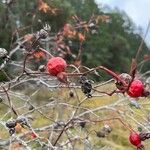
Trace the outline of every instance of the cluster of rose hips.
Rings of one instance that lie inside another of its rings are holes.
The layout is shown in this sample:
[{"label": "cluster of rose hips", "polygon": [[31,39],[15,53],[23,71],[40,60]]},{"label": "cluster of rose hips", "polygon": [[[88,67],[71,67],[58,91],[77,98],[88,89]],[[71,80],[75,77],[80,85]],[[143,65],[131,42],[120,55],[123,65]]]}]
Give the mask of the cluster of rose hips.
[{"label": "cluster of rose hips", "polygon": [[10,135],[13,135],[15,132],[15,126],[16,128],[17,124],[19,124],[23,127],[26,126],[30,128],[30,126],[29,126],[27,118],[22,117],[20,118],[19,118],[15,120],[13,120],[6,122],[6,126],[9,130]]},{"label": "cluster of rose hips", "polygon": [[[121,83],[118,79],[116,82],[116,86],[120,91],[124,91],[121,93],[125,93],[126,92],[129,96],[134,98],[148,96],[149,94],[149,92],[145,90],[145,89],[144,85],[142,81],[138,79],[132,79],[132,78],[129,74],[123,73],[116,77],[122,81]],[[64,81],[64,76],[66,75],[65,70],[67,66],[67,64],[65,60],[63,58],[59,57],[53,57],[48,61],[47,66],[47,71],[48,71],[50,75],[55,76],[61,81]],[[135,133],[131,133],[129,139],[131,143],[132,144],[136,146],[138,150],[143,150],[144,148],[144,146],[140,143],[143,141],[150,138],[150,133],[139,133],[141,134]],[[87,77],[83,75],[80,79],[81,89],[82,91],[88,98],[92,96],[91,94],[92,86],[91,82],[87,78]],[[107,134],[111,132],[111,130],[109,127],[109,131],[106,127],[101,130],[97,132],[96,133],[98,137],[105,137],[106,135]],[[81,121],[80,126],[84,128],[86,123]]]},{"label": "cluster of rose hips", "polygon": [[[121,80],[117,80],[116,85],[117,89],[123,92],[124,93],[126,92],[129,96],[135,98],[142,97],[146,97],[150,94],[149,91],[146,90],[142,81],[138,79],[131,79],[133,78],[129,75],[125,73],[118,75],[116,78]],[[67,66],[67,64],[65,60],[63,58],[59,57],[54,57],[50,58],[47,64],[47,71],[48,71],[50,75],[55,76],[62,82],[66,82],[66,74],[65,70]],[[87,79],[86,76],[81,76],[81,81],[80,79],[81,87],[81,88],[83,92],[87,97],[91,97],[92,84],[91,84],[90,80]]]},{"label": "cluster of rose hips", "polygon": [[[55,76],[57,77],[59,81],[63,82],[67,82],[66,81],[65,75],[66,76],[65,70],[67,66],[67,64],[65,60],[63,58],[59,57],[52,57],[47,63],[47,71],[48,71],[50,75]],[[92,96],[91,94],[92,86],[91,81],[87,79],[87,77],[83,75],[83,77],[82,75],[79,82],[81,85],[81,89],[82,91],[88,98]]]},{"label": "cluster of rose hips", "polygon": [[15,128],[17,124],[18,123],[14,120],[8,122],[7,121],[6,126],[9,130],[10,135],[13,135],[15,132]]}]

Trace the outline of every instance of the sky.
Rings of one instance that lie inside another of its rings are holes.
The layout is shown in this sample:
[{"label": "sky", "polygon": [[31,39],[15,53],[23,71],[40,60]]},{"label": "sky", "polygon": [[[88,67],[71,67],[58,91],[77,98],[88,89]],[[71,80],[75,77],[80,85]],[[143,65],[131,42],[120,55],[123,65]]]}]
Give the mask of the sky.
[{"label": "sky", "polygon": [[[148,23],[150,20],[150,0],[95,0],[97,3],[103,6],[106,4],[112,8],[118,7],[120,10],[124,10],[132,20],[137,26],[141,26],[143,28],[144,34],[147,28],[148,24]],[[146,41],[150,48],[150,29],[149,32],[146,38]]]}]

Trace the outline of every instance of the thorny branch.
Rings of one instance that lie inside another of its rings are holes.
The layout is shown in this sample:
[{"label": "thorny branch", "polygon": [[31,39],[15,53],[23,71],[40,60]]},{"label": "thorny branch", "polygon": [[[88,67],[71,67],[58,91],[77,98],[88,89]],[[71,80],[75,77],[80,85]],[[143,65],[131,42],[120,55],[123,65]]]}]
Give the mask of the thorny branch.
[{"label": "thorny branch", "polygon": [[[139,125],[150,132],[149,119],[149,115],[141,116],[141,121],[139,121],[131,115],[134,113],[137,115],[134,109],[130,108],[129,104],[136,108],[141,109],[142,113],[148,111],[143,105],[150,105],[150,102],[145,101],[141,102],[133,101],[129,96],[120,94],[114,90],[110,95],[106,92],[101,92],[105,86],[111,85],[115,80],[122,83],[126,90],[128,90],[129,86],[122,78],[109,69],[103,66],[99,66],[94,68],[89,68],[85,66],[70,64],[67,67],[66,77],[70,80],[67,84],[59,81],[57,77],[49,74],[46,69],[46,65],[44,64],[35,69],[32,65],[31,61],[41,58],[45,61],[51,58],[55,57],[57,48],[57,54],[62,55],[69,54],[76,58],[75,60],[79,60],[82,52],[82,45],[85,39],[86,31],[89,31],[91,26],[96,26],[95,22],[95,18],[94,14],[88,21],[83,21],[76,16],[73,17],[75,25],[67,24],[56,34],[52,36],[50,32],[50,26],[47,25],[37,33],[29,34],[23,37],[19,37],[15,45],[18,45],[11,50],[0,66],[0,70],[4,69],[8,65],[13,66],[12,73],[8,73],[3,70],[7,76],[8,81],[0,84],[0,100],[1,104],[4,108],[4,110],[0,112],[0,125],[8,134],[4,140],[0,133],[0,148],[7,148],[19,143],[19,146],[25,147],[28,150],[32,149],[32,143],[37,143],[41,148],[45,147],[49,149],[64,149],[70,147],[74,150],[74,141],[80,141],[85,147],[85,140],[91,144],[95,142],[89,139],[95,125],[101,126],[105,124],[113,127],[112,121],[119,122],[129,132],[136,132],[136,127],[132,128],[129,119],[133,121],[134,124]],[[98,70],[103,70],[112,76],[112,79],[111,79],[102,83],[93,83],[86,78],[83,86],[82,87],[78,81],[81,76],[91,75],[93,73],[99,77]],[[79,35],[79,50],[76,56],[71,52],[69,47],[64,43],[64,37],[70,38],[70,37]],[[91,85],[90,94],[93,98],[90,98],[80,93],[81,92],[86,84]],[[111,103],[105,102],[104,105],[100,105],[102,100],[115,93],[114,99]],[[51,43],[53,52],[47,50],[41,46],[43,41]],[[13,55],[16,55],[21,52],[21,58],[14,60],[11,59]],[[95,103],[95,97],[98,104],[91,107],[87,106],[87,103]],[[40,118],[42,118],[41,123],[42,123],[39,127],[35,126]],[[78,34],[76,29],[82,29],[83,33]],[[86,137],[82,132],[81,128],[85,128]],[[149,70],[140,76],[149,75]],[[80,72],[82,67],[87,71]],[[148,81],[146,86],[150,87],[150,82]],[[137,54],[141,51],[141,45]],[[64,96],[63,93],[68,94],[68,96]],[[100,114],[105,113],[105,117]],[[91,127],[87,127],[88,123]],[[126,92],[119,90],[123,93]],[[59,92],[56,95],[55,92]]]}]

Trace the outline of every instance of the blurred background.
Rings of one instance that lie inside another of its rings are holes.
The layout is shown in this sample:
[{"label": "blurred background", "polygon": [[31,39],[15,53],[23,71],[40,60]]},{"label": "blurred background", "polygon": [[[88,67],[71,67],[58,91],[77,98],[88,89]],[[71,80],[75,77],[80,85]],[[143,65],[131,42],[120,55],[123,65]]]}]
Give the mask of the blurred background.
[{"label": "blurred background", "polygon": [[[103,65],[116,71],[117,72],[128,72],[130,67],[131,59],[134,57],[139,46],[147,26],[146,22],[139,24],[141,18],[141,22],[145,16],[138,19],[138,22],[133,22],[137,20],[132,16],[132,9],[128,12],[126,12],[129,10],[124,8],[126,2],[122,3],[118,1],[109,1],[97,0],[98,1],[90,0],[45,0],[50,7],[48,13],[46,7],[40,10],[39,1],[35,0],[30,1],[24,0],[1,0],[0,5],[0,46],[8,50],[8,51],[12,49],[12,44],[20,37],[28,33],[33,33],[42,28],[45,23],[48,23],[51,27],[51,32],[58,32],[60,28],[64,26],[66,22],[70,22],[73,15],[76,15],[83,20],[87,20],[92,14],[99,15],[105,14],[109,16],[110,20],[106,23],[100,23],[97,27],[97,31],[95,35],[90,33],[86,35],[86,39],[83,45],[82,62],[85,66],[94,67],[98,65]],[[145,54],[149,54],[150,52],[149,48],[145,42],[144,42],[141,55],[138,61],[143,60]],[[143,72],[149,69],[150,64],[146,63],[141,71]],[[78,47],[77,43],[71,46],[74,52]],[[4,75],[1,75],[0,79],[1,78],[5,79]],[[141,13],[143,11],[139,11],[137,15]],[[142,29],[143,23],[144,25]],[[104,78],[106,77],[104,74]],[[144,1],[141,2],[144,3]],[[130,16],[127,15],[130,14]]]}]

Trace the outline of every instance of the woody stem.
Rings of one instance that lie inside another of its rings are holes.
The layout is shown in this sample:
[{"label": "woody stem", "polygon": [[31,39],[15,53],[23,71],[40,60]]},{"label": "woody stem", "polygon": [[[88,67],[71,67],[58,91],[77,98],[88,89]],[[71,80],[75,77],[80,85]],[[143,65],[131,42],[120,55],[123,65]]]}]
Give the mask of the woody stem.
[{"label": "woody stem", "polygon": [[116,73],[109,69],[103,66],[99,66],[97,67],[92,69],[88,71],[81,73],[67,73],[67,76],[72,76],[85,75],[90,73],[96,70],[100,70],[100,69],[106,72],[118,81],[120,81],[126,88],[128,86]]}]

